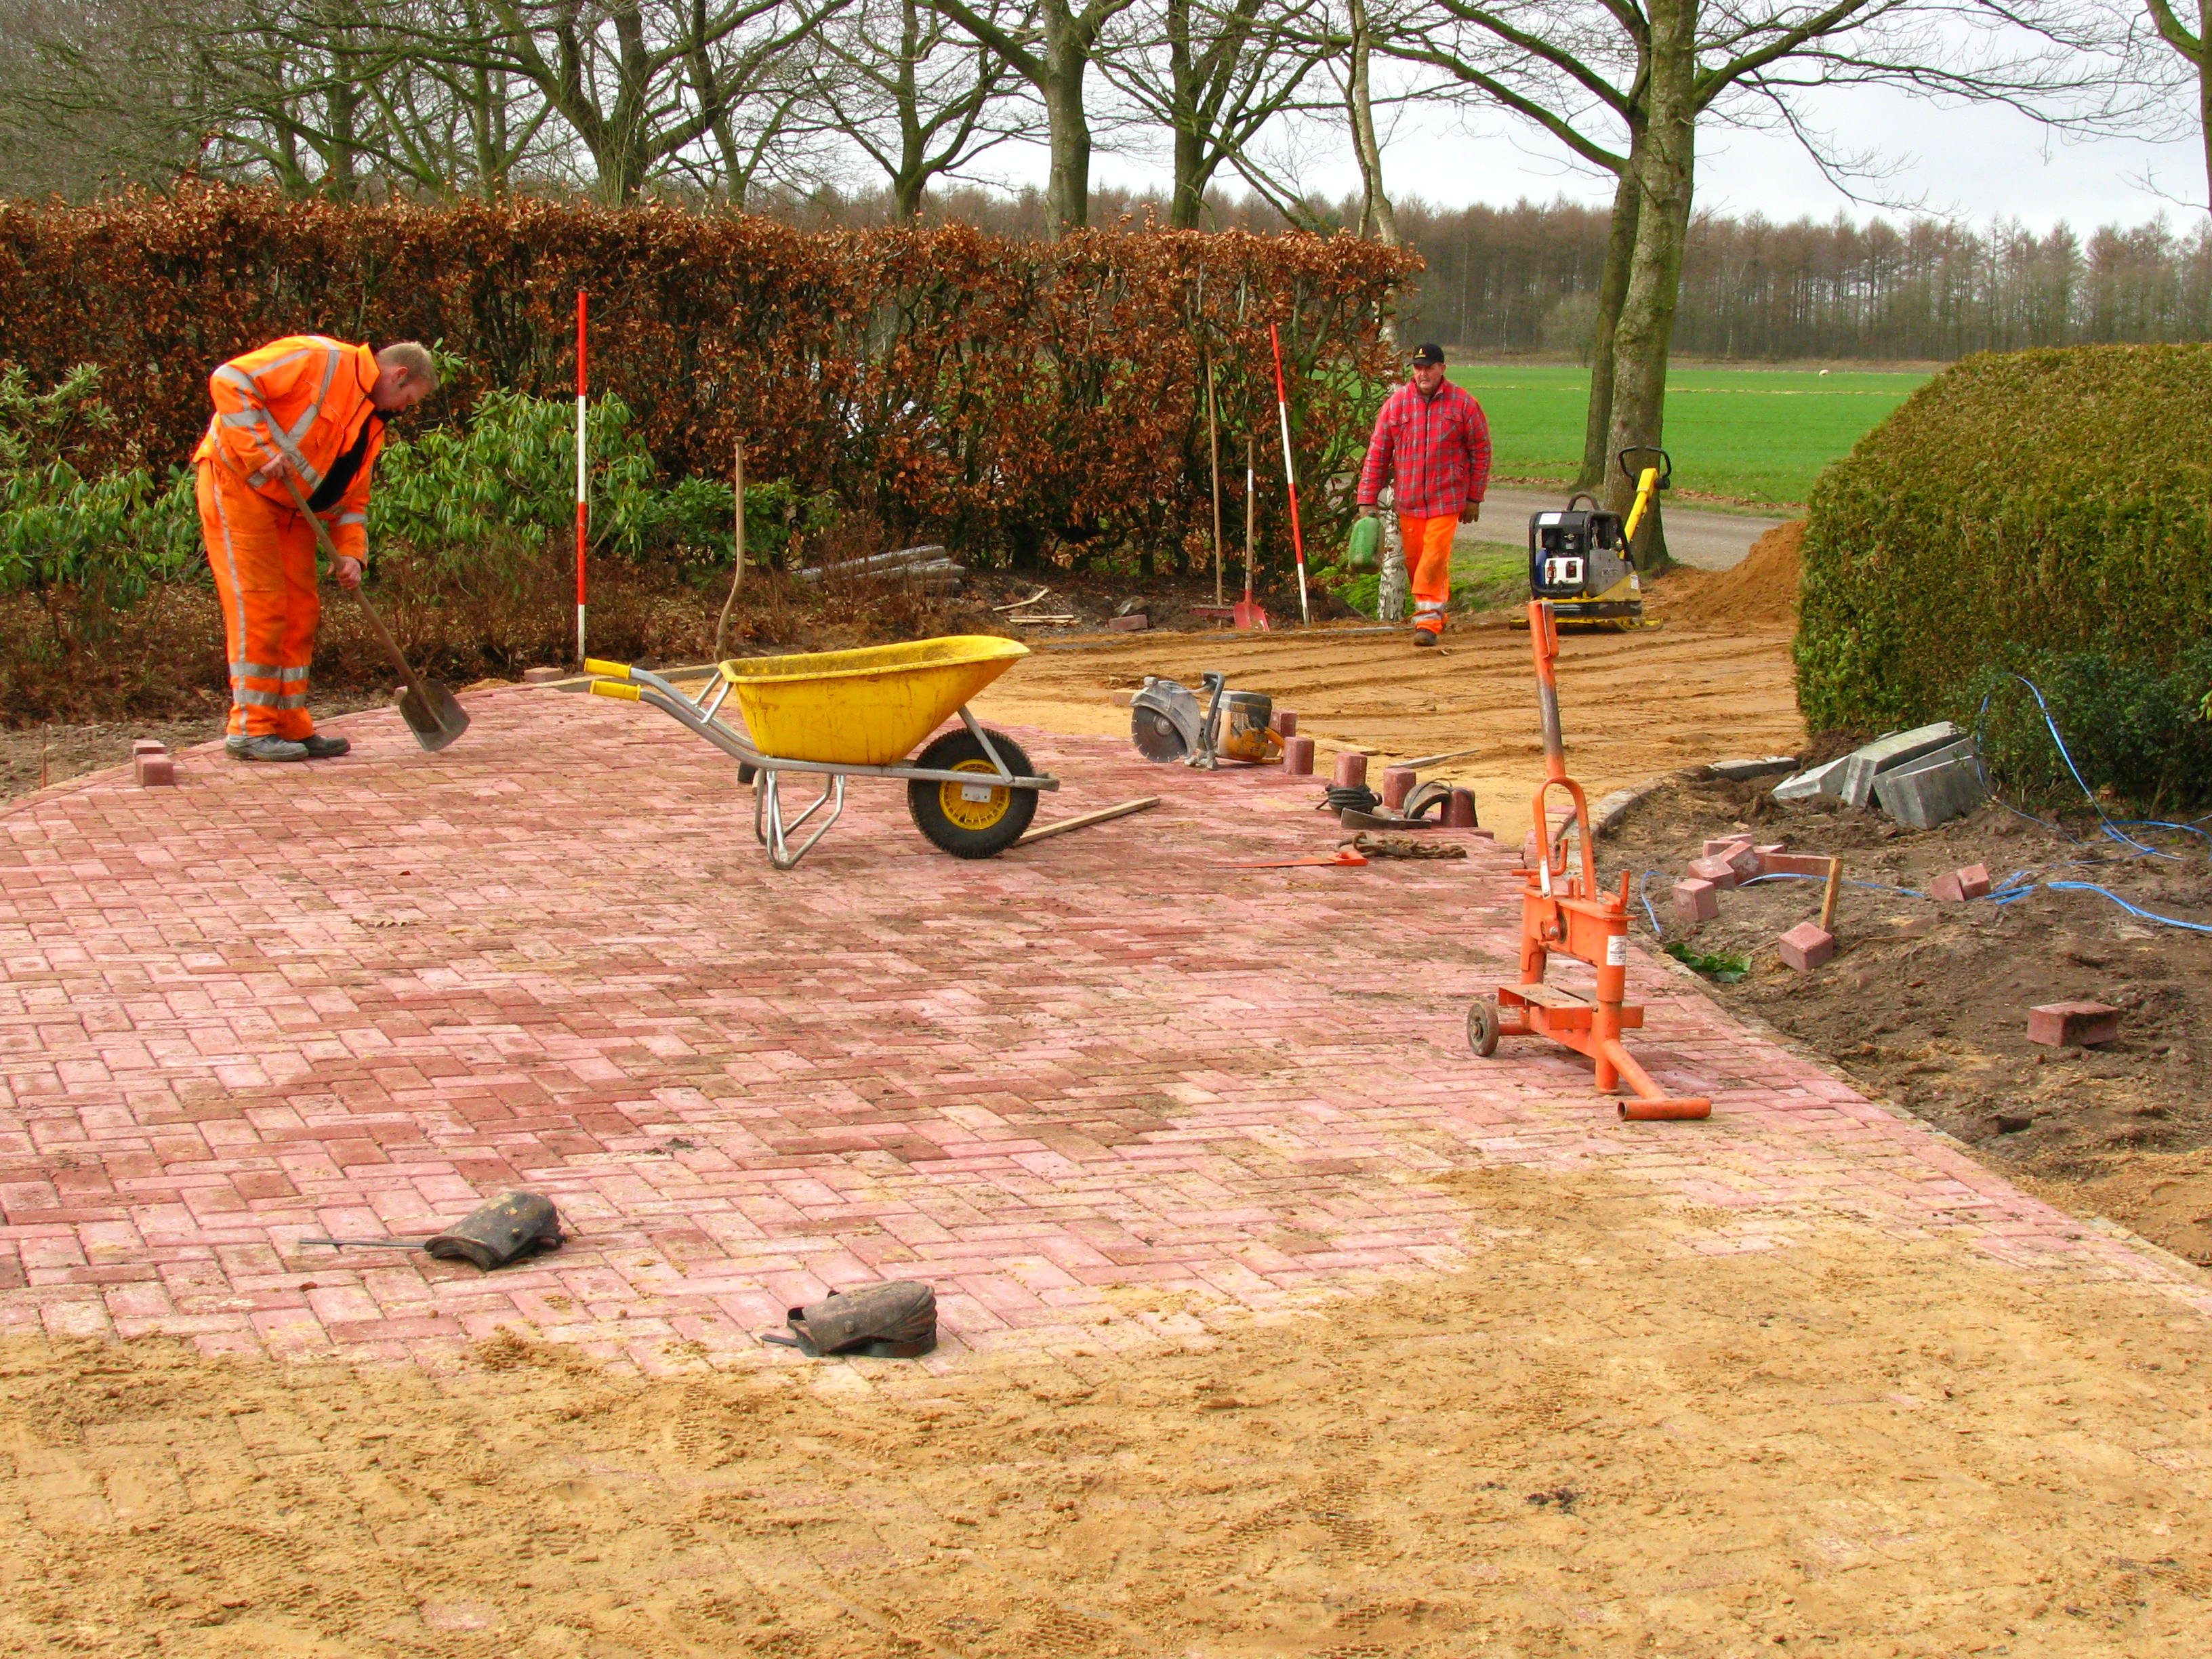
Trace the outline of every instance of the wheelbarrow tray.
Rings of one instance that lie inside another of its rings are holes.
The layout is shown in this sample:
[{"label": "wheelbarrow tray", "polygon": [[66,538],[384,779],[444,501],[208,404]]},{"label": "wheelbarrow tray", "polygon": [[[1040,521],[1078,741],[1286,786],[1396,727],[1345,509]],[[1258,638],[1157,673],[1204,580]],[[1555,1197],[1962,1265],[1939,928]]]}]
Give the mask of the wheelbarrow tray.
[{"label": "wheelbarrow tray", "polygon": [[1030,651],[1021,642],[997,636],[957,635],[873,647],[724,661],[719,671],[739,703],[752,744],[765,757],[835,766],[886,766],[907,757],[937,727]]}]

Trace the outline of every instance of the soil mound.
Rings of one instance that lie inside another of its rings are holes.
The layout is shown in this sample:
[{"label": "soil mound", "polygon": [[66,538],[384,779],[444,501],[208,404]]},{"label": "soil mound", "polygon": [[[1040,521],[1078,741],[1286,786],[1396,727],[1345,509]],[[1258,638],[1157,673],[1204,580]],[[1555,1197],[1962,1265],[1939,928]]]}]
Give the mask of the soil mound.
[{"label": "soil mound", "polygon": [[1786,522],[1763,534],[1740,564],[1686,593],[1677,614],[1682,621],[1701,626],[1735,628],[1794,624],[1796,620],[1801,570],[1801,550],[1807,524],[1802,520]]}]

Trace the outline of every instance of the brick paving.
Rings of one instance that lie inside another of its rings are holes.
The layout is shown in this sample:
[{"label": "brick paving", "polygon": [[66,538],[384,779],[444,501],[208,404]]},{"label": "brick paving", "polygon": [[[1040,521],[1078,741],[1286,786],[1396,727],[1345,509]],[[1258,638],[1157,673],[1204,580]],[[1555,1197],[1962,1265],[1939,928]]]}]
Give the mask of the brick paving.
[{"label": "brick paving", "polygon": [[[209,1350],[438,1362],[504,1326],[650,1370],[777,1360],[751,1334],[830,1287],[896,1276],[939,1286],[948,1367],[975,1350],[1100,1350],[1178,1329],[1176,1315],[1113,1317],[1116,1286],[1193,1293],[1197,1305],[1270,1310],[1467,1259],[1471,1212],[1433,1176],[1485,1161],[1609,1168],[1711,1209],[1701,1250],[1778,1248],[1839,1216],[1904,1235],[1955,1235],[2024,1271],[2090,1276],[2212,1307],[2193,1277],[2025,1196],[1938,1136],[1730,1018],[1664,964],[1638,957],[1631,982],[1652,1012],[1637,1047],[1665,1086],[1715,1097],[1707,1124],[1624,1124],[1589,1092],[1584,1063],[1527,1041],[1478,1061],[1462,1036],[1466,1000],[1512,974],[1517,918],[1508,855],[1362,869],[1230,870],[1230,860],[1326,851],[1314,781],[1148,767],[1117,741],[1019,732],[1034,759],[1069,781],[1042,817],[1159,793],[1161,809],[975,864],[939,854],[914,831],[895,787],[856,784],[844,820],[794,873],[768,869],[729,763],[653,711],[532,688],[474,696],[471,734],[443,756],[422,755],[388,712],[345,718],[354,755],[306,767],[248,767],[187,750],[174,788],[141,789],[120,769],[46,791],[0,817],[0,1326],[76,1334],[174,1333]],[[564,1251],[489,1275],[414,1254],[301,1247],[302,1235],[421,1234],[515,1184],[549,1193],[578,1235]],[[1482,804],[1517,846],[1517,805]]]}]

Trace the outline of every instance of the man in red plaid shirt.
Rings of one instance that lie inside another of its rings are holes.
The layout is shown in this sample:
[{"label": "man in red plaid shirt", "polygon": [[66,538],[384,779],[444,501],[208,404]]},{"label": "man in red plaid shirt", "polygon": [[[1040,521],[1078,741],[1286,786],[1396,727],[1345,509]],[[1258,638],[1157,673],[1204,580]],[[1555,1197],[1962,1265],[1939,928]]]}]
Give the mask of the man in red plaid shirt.
[{"label": "man in red plaid shirt", "polygon": [[1492,450],[1486,417],[1475,398],[1447,380],[1443,349],[1425,343],[1413,354],[1410,383],[1390,394],[1380,410],[1359,483],[1357,500],[1363,516],[1372,516],[1387,474],[1392,484],[1415,611],[1413,643],[1418,647],[1435,647],[1444,624],[1454,534],[1459,524],[1476,522],[1488,482]]}]

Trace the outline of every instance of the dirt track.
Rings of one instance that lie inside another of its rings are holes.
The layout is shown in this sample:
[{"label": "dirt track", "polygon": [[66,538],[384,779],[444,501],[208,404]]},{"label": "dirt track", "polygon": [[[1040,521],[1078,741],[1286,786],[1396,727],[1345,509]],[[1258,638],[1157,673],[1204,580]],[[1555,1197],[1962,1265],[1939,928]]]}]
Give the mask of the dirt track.
[{"label": "dirt track", "polygon": [[[1040,649],[975,705],[983,717],[1070,732],[1127,736],[1128,695],[1149,672],[1195,684],[1202,670],[1224,672],[1233,688],[1267,693],[1294,712],[1324,757],[1340,747],[1396,759],[1480,746],[1478,754],[1425,773],[1474,786],[1486,827],[1520,827],[1541,765],[1529,636],[1495,617],[1455,629],[1437,652],[1413,650],[1406,634],[1326,629],[1309,633],[1134,635],[1130,642],[1066,650]],[[1793,752],[1805,735],[1795,703],[1786,624],[1723,634],[1673,623],[1652,633],[1571,636],[1564,641],[1559,677],[1571,769],[1592,796],[1693,763],[1735,756]]]},{"label": "dirt track", "polygon": [[2163,1298],[2021,1274],[1981,1258],[1831,1223],[1778,1249],[1693,1254],[1714,1213],[1605,1176],[1482,1168],[1437,1178],[1462,1201],[1484,1267],[1284,1322],[1212,1329],[1181,1292],[1117,1292],[1151,1346],[931,1377],[890,1361],[795,1372],[626,1380],[526,1342],[495,1340],[457,1376],[205,1359],[171,1344],[0,1344],[10,1479],[0,1484],[0,1653],[204,1656],[204,1659],[771,1656],[784,1659],[1068,1659],[1194,1655],[1226,1659],[1563,1659],[1563,1656],[2196,1656],[2212,1631],[2212,1563],[2198,1527],[2212,1453],[2202,1399],[2203,1322]]}]

